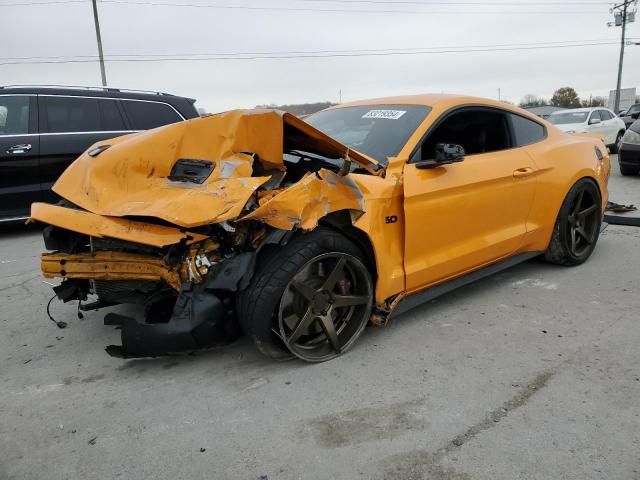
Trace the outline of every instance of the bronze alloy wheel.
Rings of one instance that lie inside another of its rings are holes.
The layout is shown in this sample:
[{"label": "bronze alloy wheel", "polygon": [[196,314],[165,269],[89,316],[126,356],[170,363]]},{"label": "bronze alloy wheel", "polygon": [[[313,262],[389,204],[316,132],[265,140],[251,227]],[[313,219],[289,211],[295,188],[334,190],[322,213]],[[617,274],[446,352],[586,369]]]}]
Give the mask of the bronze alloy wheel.
[{"label": "bronze alloy wheel", "polygon": [[373,301],[373,289],[370,275],[367,269],[360,260],[349,254],[338,252],[332,252],[319,255],[306,262],[289,282],[281,298],[278,315],[279,336],[292,353],[305,361],[316,362],[328,360],[346,351],[355,341],[362,332],[370,317]]}]

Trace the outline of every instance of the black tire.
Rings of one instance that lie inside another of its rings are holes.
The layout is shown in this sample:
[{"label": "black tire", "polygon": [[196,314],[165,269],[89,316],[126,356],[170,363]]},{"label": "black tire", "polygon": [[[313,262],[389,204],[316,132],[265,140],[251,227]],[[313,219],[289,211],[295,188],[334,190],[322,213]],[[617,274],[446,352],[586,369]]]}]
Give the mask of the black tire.
[{"label": "black tire", "polygon": [[[584,263],[593,252],[599,236],[602,219],[601,195],[594,181],[590,179],[581,179],[569,191],[562,205],[557,218],[550,243],[544,255],[545,260],[551,263],[567,266],[572,266]],[[586,211],[590,212],[582,216]]]},{"label": "black tire", "polygon": [[[318,227],[317,229],[297,237],[284,247],[267,252],[259,263],[249,286],[237,295],[237,310],[240,323],[246,333],[254,342],[259,351],[275,359],[286,359],[295,355],[307,361],[324,361],[345,352],[361,332],[355,332],[355,337],[346,348],[331,355],[325,355],[320,358],[306,358],[294,349],[288,348],[282,338],[279,319],[281,315],[281,301],[293,278],[310,262],[323,255],[334,254],[352,258],[352,262],[360,264],[366,271],[367,278],[364,283],[372,285],[371,274],[364,266],[364,256],[361,250],[351,241],[335,230],[325,227]],[[370,295],[365,310],[367,324],[373,302],[373,290],[369,286]],[[311,309],[311,302],[307,307]]]},{"label": "black tire", "polygon": [[620,149],[621,144],[623,135],[624,135],[624,132],[619,132],[616,138],[616,140],[614,144],[609,147],[610,151],[610,153],[614,154],[618,154]]},{"label": "black tire", "polygon": [[639,172],[638,168],[623,166],[624,165],[619,165],[621,175],[626,176],[637,176]]}]

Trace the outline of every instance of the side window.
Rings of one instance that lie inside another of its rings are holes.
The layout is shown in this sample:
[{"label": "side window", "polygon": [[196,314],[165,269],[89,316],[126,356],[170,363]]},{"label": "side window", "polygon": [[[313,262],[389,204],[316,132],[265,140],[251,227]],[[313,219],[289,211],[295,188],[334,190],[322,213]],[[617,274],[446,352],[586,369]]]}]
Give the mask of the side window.
[{"label": "side window", "polygon": [[600,110],[600,116],[603,121],[607,121],[612,119],[613,117],[612,113],[607,110]]},{"label": "side window", "polygon": [[592,112],[589,121],[589,123],[591,123],[595,120],[597,119],[602,120],[600,114],[601,113],[597,110],[596,110]]},{"label": "side window", "polygon": [[168,105],[154,102],[132,101],[127,100],[122,102],[125,112],[135,130],[145,130],[154,128],[168,124],[177,122],[182,120],[175,110]]},{"label": "side window", "polygon": [[52,133],[87,132],[100,131],[101,129],[98,102],[95,98],[79,98],[58,96],[41,96],[40,98],[43,105],[43,114],[46,127],[46,132]]},{"label": "side window", "polygon": [[102,129],[106,131],[122,131],[126,130],[125,124],[117,105],[116,101],[111,99],[99,99],[98,102],[100,108]]},{"label": "side window", "polygon": [[462,145],[467,155],[471,155],[504,150],[512,147],[506,115],[499,111],[479,109],[470,109],[454,113],[448,117],[431,133],[423,144],[421,155],[423,160],[434,159],[436,143],[450,143]]},{"label": "side window", "polygon": [[30,96],[0,96],[0,135],[6,135],[29,134],[29,108]]},{"label": "side window", "polygon": [[546,137],[546,131],[544,127],[538,123],[529,119],[516,114],[510,114],[513,130],[515,146],[523,146],[538,142],[542,140]]}]

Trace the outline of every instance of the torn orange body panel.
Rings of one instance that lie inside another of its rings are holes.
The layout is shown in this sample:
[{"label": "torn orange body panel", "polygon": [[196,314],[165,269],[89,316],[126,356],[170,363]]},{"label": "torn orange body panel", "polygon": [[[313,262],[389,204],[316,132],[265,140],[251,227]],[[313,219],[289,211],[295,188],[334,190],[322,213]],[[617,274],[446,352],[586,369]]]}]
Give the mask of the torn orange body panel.
[{"label": "torn orange body panel", "polygon": [[123,219],[97,215],[89,212],[53,205],[41,203],[32,204],[31,218],[48,224],[95,237],[107,237],[134,242],[157,247],[163,247],[184,241],[188,244],[204,240],[207,236],[195,233],[186,233],[176,228]]},{"label": "torn orange body panel", "polygon": [[44,277],[49,278],[107,280],[163,280],[177,291],[180,287],[181,279],[178,271],[169,269],[161,258],[156,258],[146,255],[117,252],[101,251],[103,252],[73,254],[55,253],[46,253],[41,255],[41,269]]},{"label": "torn orange body panel", "polygon": [[358,186],[350,176],[342,177],[326,169],[322,169],[317,173],[308,173],[302,180],[266,201],[255,210],[241,219],[244,220],[260,220],[276,228],[289,230],[297,226],[307,230],[315,228],[319,220],[332,212],[346,209],[351,211],[353,221],[365,211],[364,201]]},{"label": "torn orange body panel", "polygon": [[[377,175],[381,171],[376,161],[349,149],[290,114],[269,110],[242,111],[238,110],[173,124],[150,131],[126,136],[96,144],[110,146],[94,157],[85,152],[68,168],[52,188],[56,193],[82,208],[96,214],[115,217],[140,216],[159,218],[176,225],[189,228],[236,219],[256,189],[269,180],[270,175],[252,176],[254,162],[258,161],[262,170],[284,170],[283,155],[285,149],[313,150],[330,158],[346,158]],[[172,181],[169,177],[178,159],[193,159],[213,164],[212,173],[201,183]]]}]

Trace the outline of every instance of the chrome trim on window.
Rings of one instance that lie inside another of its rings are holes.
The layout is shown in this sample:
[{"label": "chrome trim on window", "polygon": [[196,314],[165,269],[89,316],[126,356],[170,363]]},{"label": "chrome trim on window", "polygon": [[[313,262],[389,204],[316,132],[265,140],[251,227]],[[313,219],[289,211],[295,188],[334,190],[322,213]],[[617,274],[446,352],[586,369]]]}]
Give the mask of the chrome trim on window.
[{"label": "chrome trim on window", "polygon": [[99,131],[72,132],[61,132],[41,133],[19,134],[0,134],[0,138],[14,137],[37,136],[46,136],[69,135],[98,134],[121,134],[136,133],[141,131],[139,130],[128,130],[106,131],[99,130]]},{"label": "chrome trim on window", "polygon": [[127,98],[107,97],[99,96],[77,95],[69,95],[47,94],[42,94],[38,93],[37,96],[40,97],[51,97],[74,98],[82,98],[102,100],[112,100],[121,101],[140,102],[162,104],[167,106],[171,108],[183,121],[187,119],[174,107],[170,104],[166,102],[154,100],[132,99]]}]

